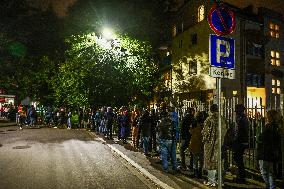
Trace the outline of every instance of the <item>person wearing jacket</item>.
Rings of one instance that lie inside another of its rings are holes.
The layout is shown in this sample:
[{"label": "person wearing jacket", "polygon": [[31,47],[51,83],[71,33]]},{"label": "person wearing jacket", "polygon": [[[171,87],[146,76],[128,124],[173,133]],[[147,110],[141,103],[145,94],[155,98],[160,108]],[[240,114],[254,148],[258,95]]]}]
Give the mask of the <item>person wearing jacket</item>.
[{"label": "person wearing jacket", "polygon": [[138,129],[139,131],[138,123],[140,115],[140,112],[138,108],[136,106],[131,114],[131,122],[132,136],[132,140],[133,146],[134,148],[138,148],[139,146]]},{"label": "person wearing jacket", "polygon": [[149,143],[149,151],[152,152],[152,151],[157,152],[157,140],[156,136],[157,132],[156,134],[157,127],[156,129],[158,120],[155,110],[156,109],[151,109],[150,117],[151,123],[151,133]]},{"label": "person wearing jacket", "polygon": [[159,117],[160,118],[158,126],[158,131],[160,142],[160,155],[162,162],[163,171],[168,172],[168,158],[169,156],[172,162],[172,168],[173,174],[175,174],[177,170],[176,153],[176,138],[177,131],[174,125],[172,118],[170,114],[167,110],[167,106],[166,103],[162,103],[161,106],[161,111]]},{"label": "person wearing jacket", "polygon": [[238,168],[238,173],[235,182],[240,183],[244,183],[245,181],[245,169],[243,159],[244,152],[248,145],[248,134],[249,124],[247,116],[245,113],[246,108],[241,104],[237,104],[235,107],[236,116],[236,120],[233,137],[232,148],[233,154],[233,158]]},{"label": "person wearing jacket", "polygon": [[144,153],[147,157],[149,154],[149,140],[151,133],[151,119],[149,115],[149,111],[147,110],[145,110],[139,121],[139,126],[141,129],[141,131],[143,146]]},{"label": "person wearing jacket", "polygon": [[193,108],[189,108],[189,109],[185,116],[183,117],[180,130],[180,134],[181,142],[180,149],[181,165],[181,169],[184,170],[186,169],[185,158],[185,151],[189,146],[191,136],[190,131],[190,129],[196,122],[194,115],[195,113],[195,109]]},{"label": "person wearing jacket", "polygon": [[[205,120],[203,129],[202,130],[202,140],[204,144],[204,167],[208,172],[208,178],[206,182],[203,184],[215,187],[217,182],[216,181],[216,177],[218,166],[218,107],[216,104],[212,104],[210,108],[210,112],[209,117]],[[221,119],[222,121],[221,126],[222,134],[221,139],[222,137],[222,142],[224,141],[224,137],[226,132],[226,127],[225,123],[223,119]]]},{"label": "person wearing jacket", "polygon": [[267,122],[263,130],[258,139],[257,153],[257,157],[259,161],[260,172],[261,172],[264,182],[265,180],[266,188],[271,189],[275,189],[275,182],[273,165],[278,161],[280,160],[280,147],[281,139],[279,131],[279,122],[278,122],[280,117],[278,112],[275,110],[269,110],[267,113]]},{"label": "person wearing jacket", "polygon": [[200,112],[197,112],[196,117],[196,124],[192,125],[191,129],[190,127],[191,138],[189,146],[189,150],[192,154],[193,160],[193,166],[194,174],[193,176],[197,178],[201,178],[202,177],[203,159],[203,148],[202,135],[201,133],[204,125],[204,121],[205,121],[207,117],[207,113],[204,111]]}]

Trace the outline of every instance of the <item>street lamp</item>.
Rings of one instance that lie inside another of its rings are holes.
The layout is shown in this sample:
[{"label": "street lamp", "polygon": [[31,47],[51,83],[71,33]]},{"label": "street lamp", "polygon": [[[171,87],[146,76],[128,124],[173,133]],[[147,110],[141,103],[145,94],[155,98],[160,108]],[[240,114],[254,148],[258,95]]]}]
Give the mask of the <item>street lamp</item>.
[{"label": "street lamp", "polygon": [[104,38],[108,40],[112,40],[115,39],[115,35],[111,29],[109,28],[104,28],[102,32]]}]

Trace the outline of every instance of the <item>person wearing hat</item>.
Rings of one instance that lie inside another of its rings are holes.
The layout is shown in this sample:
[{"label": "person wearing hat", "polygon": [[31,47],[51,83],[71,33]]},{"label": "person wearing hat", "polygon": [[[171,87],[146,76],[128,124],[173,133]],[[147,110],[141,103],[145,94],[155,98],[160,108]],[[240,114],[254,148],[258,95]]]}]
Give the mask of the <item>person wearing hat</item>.
[{"label": "person wearing hat", "polygon": [[246,108],[242,104],[238,104],[235,106],[236,120],[233,139],[232,145],[233,157],[233,158],[238,168],[238,173],[235,182],[240,183],[244,183],[245,181],[245,169],[243,159],[244,152],[248,145],[248,127],[249,125],[247,116],[245,113]]}]

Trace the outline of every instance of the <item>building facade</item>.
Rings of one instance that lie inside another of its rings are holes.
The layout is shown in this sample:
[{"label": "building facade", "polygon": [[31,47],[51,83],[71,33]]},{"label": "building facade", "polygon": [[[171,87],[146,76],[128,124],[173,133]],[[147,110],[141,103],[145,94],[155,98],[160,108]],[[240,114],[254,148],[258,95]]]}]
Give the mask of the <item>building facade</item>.
[{"label": "building facade", "polygon": [[[258,8],[256,13],[254,6],[249,6],[241,9],[226,3],[222,4],[236,13],[236,27],[234,32],[226,37],[235,38],[235,70],[236,76],[234,80],[222,79],[222,96],[225,98],[237,97],[240,101],[246,101],[247,98],[254,98],[252,106],[262,105],[268,108],[279,108],[281,96],[284,91],[284,81],[283,77],[284,69],[284,29],[283,15],[267,8]],[[171,73],[171,85],[172,96],[181,100],[189,100],[193,99],[206,100],[210,100],[214,99],[216,91],[216,79],[209,76],[209,35],[214,33],[209,26],[207,19],[208,13],[214,4],[213,1],[201,0],[190,0],[183,1],[175,11],[171,12],[171,22],[172,44],[167,48],[168,53],[171,58],[171,65],[168,70],[163,73]]]}]

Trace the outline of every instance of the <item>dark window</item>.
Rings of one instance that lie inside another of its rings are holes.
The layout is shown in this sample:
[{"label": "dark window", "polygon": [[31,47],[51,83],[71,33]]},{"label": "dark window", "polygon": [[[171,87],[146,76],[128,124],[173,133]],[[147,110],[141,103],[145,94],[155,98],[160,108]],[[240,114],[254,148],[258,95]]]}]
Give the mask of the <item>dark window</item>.
[{"label": "dark window", "polygon": [[197,62],[193,61],[189,61],[189,75],[193,75],[197,74]]},{"label": "dark window", "polygon": [[192,34],[191,37],[191,43],[192,45],[196,45],[197,43],[197,34]]},{"label": "dark window", "polygon": [[179,48],[182,48],[182,45],[183,41],[181,39],[179,42]]},{"label": "dark window", "polygon": [[255,56],[261,57],[263,52],[262,49],[262,45],[257,44],[249,42],[247,44],[247,54]]}]

